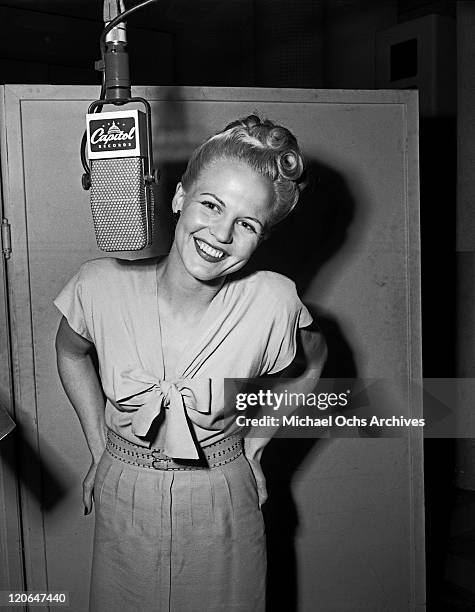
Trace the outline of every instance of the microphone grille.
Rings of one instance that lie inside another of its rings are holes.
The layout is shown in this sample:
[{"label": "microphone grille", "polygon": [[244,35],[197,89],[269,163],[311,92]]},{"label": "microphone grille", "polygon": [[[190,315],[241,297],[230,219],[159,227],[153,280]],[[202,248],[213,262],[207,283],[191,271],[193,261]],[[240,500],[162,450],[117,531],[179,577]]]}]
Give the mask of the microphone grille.
[{"label": "microphone grille", "polygon": [[151,244],[152,228],[151,222],[152,198],[152,189],[145,185],[143,161],[142,157],[132,157],[128,158],[119,158],[91,160],[91,207],[97,244],[102,251],[131,251],[143,249]]}]

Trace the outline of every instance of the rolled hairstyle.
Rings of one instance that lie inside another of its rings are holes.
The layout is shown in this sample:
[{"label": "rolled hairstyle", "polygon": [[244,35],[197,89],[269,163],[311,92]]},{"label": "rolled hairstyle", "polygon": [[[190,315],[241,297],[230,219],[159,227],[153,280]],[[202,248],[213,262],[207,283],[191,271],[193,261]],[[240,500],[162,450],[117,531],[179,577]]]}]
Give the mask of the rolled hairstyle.
[{"label": "rolled hairstyle", "polygon": [[305,164],[296,139],[288,129],[267,119],[261,120],[257,115],[251,115],[244,118],[231,122],[223,130],[212,136],[194,150],[182,179],[182,184],[185,191],[191,186],[203,169],[218,159],[236,159],[244,162],[260,174],[271,180],[275,195],[273,209],[269,225],[274,225],[287,216],[297,203],[301,192],[305,186]]}]

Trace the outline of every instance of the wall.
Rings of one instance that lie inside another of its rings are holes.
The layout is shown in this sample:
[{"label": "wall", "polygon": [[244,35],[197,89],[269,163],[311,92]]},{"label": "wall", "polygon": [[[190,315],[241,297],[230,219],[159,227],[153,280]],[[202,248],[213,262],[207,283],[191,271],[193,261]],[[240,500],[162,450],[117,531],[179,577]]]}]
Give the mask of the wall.
[{"label": "wall", "polygon": [[[475,252],[475,209],[473,205],[475,198],[475,175],[473,171],[475,164],[475,3],[460,0],[457,4],[457,32],[458,52],[457,63],[458,89],[458,153],[457,208],[457,251],[467,253]],[[473,377],[474,370],[467,370],[468,365],[460,363],[460,373],[468,376],[470,371]],[[475,367],[475,354],[471,353],[469,362]],[[468,340],[467,344],[475,346],[474,342]]]},{"label": "wall", "polygon": [[[457,304],[457,376],[463,378],[475,378],[475,186],[475,175],[473,170],[475,166],[475,5],[471,2],[457,2],[458,73],[458,161],[457,184],[457,261],[458,267]],[[464,488],[475,490],[475,442],[471,440],[458,440],[457,448],[458,485]]]},{"label": "wall", "polygon": [[397,23],[397,4],[396,0],[377,2],[367,1],[331,2],[325,3],[324,23],[323,70],[325,87],[331,88],[366,89],[376,88],[375,77],[375,35],[378,30],[390,27]]},{"label": "wall", "polygon": [[[270,267],[297,279],[300,292],[327,337],[333,359],[333,375],[339,375],[344,362],[355,376],[383,379],[384,401],[365,392],[360,400],[391,411],[388,397],[397,403],[396,414],[419,416],[420,396],[407,390],[407,380],[421,378],[420,345],[416,125],[416,96],[411,92],[342,92],[290,90],[145,89],[142,94],[152,102],[166,190],[158,200],[167,204],[179,168],[195,143],[236,115],[257,107],[294,128],[319,178],[289,222],[267,242]],[[84,439],[55,374],[53,338],[59,316],[50,301],[82,261],[98,256],[91,226],[88,196],[80,187],[77,146],[83,127],[83,107],[94,88],[24,86],[5,88],[2,159],[7,209],[12,221],[14,253],[9,263],[13,324],[17,419],[24,426],[22,483],[26,568],[29,588],[67,588],[74,599],[74,612],[85,610],[93,519],[81,515],[81,481],[90,461]],[[270,541],[269,571],[273,609],[312,611],[317,600],[326,612],[402,610],[409,600],[414,608],[423,602],[423,525],[421,437],[415,431],[396,439],[272,440],[265,455],[271,495],[265,509]],[[59,150],[52,124],[68,134]],[[64,177],[78,176],[76,181],[50,181],[52,170]],[[38,141],[49,155],[36,155]],[[337,350],[346,347],[346,362]]]},{"label": "wall", "polygon": [[[148,6],[132,15],[127,24],[132,84],[252,86],[319,87],[323,86],[321,57],[323,0],[299,0],[290,4],[285,0],[162,0],[156,5]],[[0,19],[4,26],[0,47],[0,83],[99,84],[99,75],[92,67],[99,54],[98,44],[102,25],[102,2],[98,0],[59,3],[55,1],[14,0],[0,3]]]}]

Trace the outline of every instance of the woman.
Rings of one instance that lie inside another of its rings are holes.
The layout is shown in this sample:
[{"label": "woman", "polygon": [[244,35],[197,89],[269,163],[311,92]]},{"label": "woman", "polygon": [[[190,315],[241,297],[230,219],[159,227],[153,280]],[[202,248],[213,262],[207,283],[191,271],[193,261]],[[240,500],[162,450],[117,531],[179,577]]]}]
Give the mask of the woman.
[{"label": "woman", "polygon": [[[304,330],[312,320],[289,279],[269,271],[236,276],[274,224],[284,218],[296,204],[303,182],[304,165],[296,140],[287,129],[252,115],[229,125],[194,151],[171,203],[179,218],[169,256],[157,260],[127,261],[106,258],[85,263],[54,302],[64,315],[57,334],[58,370],[66,392],[80,419],[93,460],[84,482],[85,513],[90,513],[94,498],[96,519],[90,605],[92,610],[244,611],[264,611],[266,556],[261,504],[266,500],[265,484],[259,461],[266,440],[246,436],[244,444],[236,424],[234,405],[224,399],[224,378],[249,378],[281,372],[294,361],[298,345],[307,361],[304,376],[319,376],[325,357],[325,343],[320,335]],[[93,345],[98,353],[100,382],[89,354]]]}]

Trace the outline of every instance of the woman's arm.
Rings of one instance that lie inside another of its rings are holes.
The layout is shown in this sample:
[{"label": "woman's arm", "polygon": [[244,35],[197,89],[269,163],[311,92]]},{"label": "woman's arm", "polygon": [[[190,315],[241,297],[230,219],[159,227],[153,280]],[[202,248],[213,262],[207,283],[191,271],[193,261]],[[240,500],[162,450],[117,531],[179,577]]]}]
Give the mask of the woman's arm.
[{"label": "woman's arm", "polygon": [[106,442],[106,429],[104,417],[105,398],[91,356],[91,350],[94,345],[71,329],[64,316],[60,323],[56,338],[56,347],[58,372],[64,389],[81,423],[92,458],[92,464],[84,483],[84,496],[85,514],[90,513],[92,506],[92,490],[96,468],[105,448]]},{"label": "woman's arm", "polygon": [[[312,392],[321,375],[328,353],[326,341],[320,332],[310,329],[299,329],[297,333],[297,349],[295,357],[290,365],[275,375],[279,378],[292,378],[292,387],[297,392]],[[278,428],[266,427],[266,438],[258,437],[259,427],[252,435],[253,427],[249,430],[244,440],[245,453],[251,464],[259,463],[264,449]],[[261,506],[267,497],[264,477],[261,469],[256,469],[255,474],[259,491],[260,502]],[[296,407],[289,406],[279,408],[279,416],[288,415],[295,411]],[[282,389],[277,382],[272,388],[274,393],[288,389],[288,383],[282,383]]]},{"label": "woman's arm", "polygon": [[305,328],[306,329],[299,329],[297,335],[297,349],[295,357],[291,364],[276,375],[281,378],[294,378],[298,380],[311,379],[319,379],[328,354],[327,345],[324,337],[319,331]]}]

